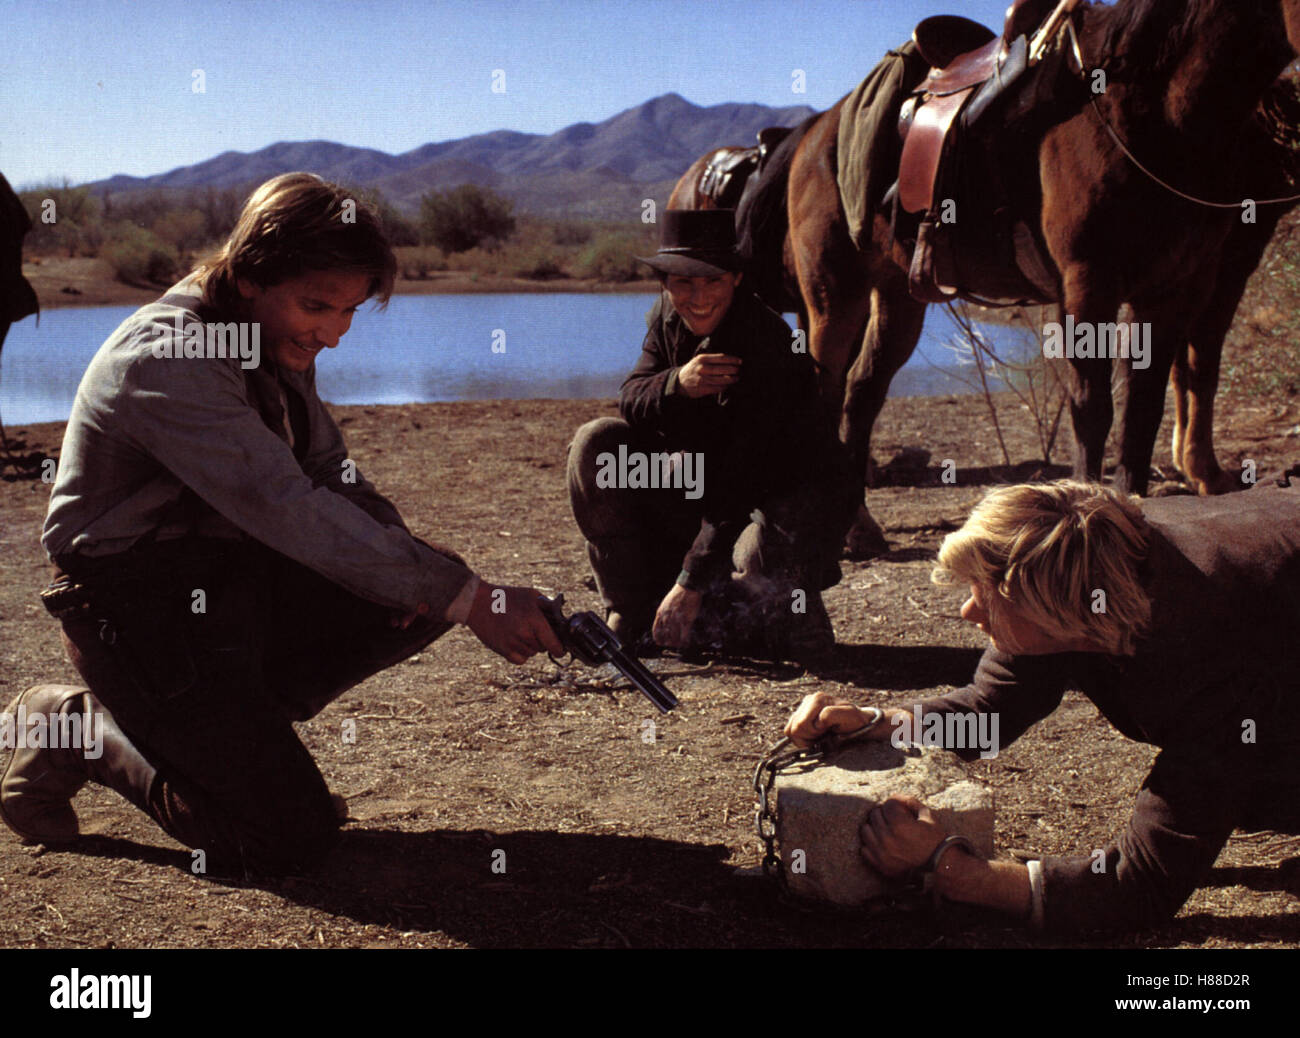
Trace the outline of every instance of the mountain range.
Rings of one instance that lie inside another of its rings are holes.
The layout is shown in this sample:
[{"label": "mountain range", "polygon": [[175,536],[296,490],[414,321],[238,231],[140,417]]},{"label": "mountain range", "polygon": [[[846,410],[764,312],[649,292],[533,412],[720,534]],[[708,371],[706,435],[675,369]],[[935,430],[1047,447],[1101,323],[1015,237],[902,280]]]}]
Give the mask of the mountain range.
[{"label": "mountain range", "polygon": [[795,126],[815,111],[807,106],[776,108],[755,104],[726,103],[703,108],[669,92],[598,123],[576,123],[547,136],[502,130],[422,146],[398,155],[329,141],[279,142],[250,153],[228,151],[206,161],[145,178],[120,175],[88,185],[95,193],[249,186],[286,171],[308,170],[331,180],[378,190],[400,210],[414,215],[423,194],[471,181],[512,198],[518,210],[544,215],[612,219],[626,218],[647,196],[663,204],[678,177],[704,152],[723,145],[749,145],[763,126]]}]

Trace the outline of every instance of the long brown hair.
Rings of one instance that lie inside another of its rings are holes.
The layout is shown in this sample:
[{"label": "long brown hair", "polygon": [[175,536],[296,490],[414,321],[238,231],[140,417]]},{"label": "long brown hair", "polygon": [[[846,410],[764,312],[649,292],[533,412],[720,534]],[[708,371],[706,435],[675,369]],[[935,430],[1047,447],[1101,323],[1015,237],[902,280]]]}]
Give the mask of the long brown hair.
[{"label": "long brown hair", "polygon": [[270,287],[311,271],[347,271],[370,276],[369,294],[385,306],[392,293],[397,264],[376,212],[366,203],[349,195],[344,189],[308,172],[295,172],[277,176],[258,187],[248,199],[225,245],[201,263],[197,270],[205,304],[226,312],[238,311],[242,305],[236,282],[242,278],[262,287]]}]

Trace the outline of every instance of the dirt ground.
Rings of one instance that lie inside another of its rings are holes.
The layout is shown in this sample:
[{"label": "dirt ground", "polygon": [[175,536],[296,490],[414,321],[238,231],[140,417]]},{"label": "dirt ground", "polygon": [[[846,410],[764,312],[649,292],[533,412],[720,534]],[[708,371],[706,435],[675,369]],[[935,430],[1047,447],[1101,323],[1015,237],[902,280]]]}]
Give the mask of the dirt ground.
[{"label": "dirt ground", "polygon": [[[817,689],[842,693],[864,703],[896,704],[967,682],[980,652],[981,634],[958,620],[960,592],[928,581],[936,546],[992,483],[1007,480],[982,399],[891,399],[876,430],[875,453],[882,465],[904,446],[930,450],[931,464],[869,494],[894,550],[871,563],[844,562],[844,580],[825,597],[840,641],[834,661],[812,674],[793,667],[661,658],[651,662],[682,701],[648,745],[640,736],[653,710],[639,695],[608,675],[538,659],[515,669],[459,628],[421,654],[358,686],[299,730],[333,789],[346,796],[351,816],[340,847],[319,871],[298,879],[244,885],[191,875],[189,854],[113,793],[91,786],[76,801],[86,838],[76,851],[26,847],[0,829],[0,947],[1027,947],[1037,939],[993,914],[963,909],[844,913],[786,905],[762,879],[738,870],[760,860],[753,824],[752,768],[802,696]],[[603,401],[502,401],[335,409],[360,468],[398,503],[414,531],[458,548],[487,578],[564,591],[572,607],[596,608],[581,538],[569,515],[563,478],[566,439],[581,422],[614,411]],[[1057,712],[996,758],[970,767],[996,793],[998,850],[1087,855],[1121,829],[1155,752],[1114,732],[1088,701],[1071,693]],[[1300,944],[1300,841],[1270,833],[1236,834],[1174,924],[1159,930],[1065,942],[1092,947],[1274,947]],[[38,540],[49,487],[28,479],[0,482],[0,695],[6,700],[31,683],[75,677],[61,653],[55,625],[35,600],[47,569]],[[1300,456],[1300,406],[1293,402],[1237,409],[1220,420],[1234,434],[1219,444],[1225,467],[1253,458],[1262,472]],[[1034,458],[1029,425],[1012,400],[1000,403],[1013,459]],[[23,452],[57,452],[61,424],[8,430]],[[950,457],[957,465],[956,485],[940,483],[940,463]],[[1062,474],[1027,462],[1014,477]],[[1168,416],[1155,460],[1168,465]],[[357,723],[355,745],[341,739],[348,718]],[[506,873],[490,868],[497,850],[505,851]]]}]

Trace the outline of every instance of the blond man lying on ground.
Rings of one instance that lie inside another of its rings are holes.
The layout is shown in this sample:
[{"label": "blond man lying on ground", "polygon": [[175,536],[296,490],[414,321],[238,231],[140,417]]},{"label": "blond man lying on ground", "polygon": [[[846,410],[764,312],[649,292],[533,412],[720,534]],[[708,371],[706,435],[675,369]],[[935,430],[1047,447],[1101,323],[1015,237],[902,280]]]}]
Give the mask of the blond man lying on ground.
[{"label": "blond man lying on ground", "polygon": [[[916,713],[997,712],[1003,747],[1055,709],[1067,688],[1080,690],[1123,735],[1161,748],[1126,828],[1106,849],[1079,848],[1077,854],[1020,863],[982,860],[948,837],[925,806],[911,798],[893,798],[872,811],[861,828],[862,856],[876,870],[891,878],[929,869],[941,897],[992,907],[1053,931],[1144,926],[1170,919],[1204,881],[1234,827],[1300,832],[1300,481],[1283,476],[1238,495],[1132,500],[1103,487],[1070,481],[999,488],[986,496],[963,527],[944,540],[934,579],[970,585],[961,615],[991,638],[970,686],[885,712],[868,737],[887,740]],[[804,699],[785,728],[801,746],[831,732],[859,731],[871,715],[821,692]],[[980,751],[953,748],[968,760]]]}]

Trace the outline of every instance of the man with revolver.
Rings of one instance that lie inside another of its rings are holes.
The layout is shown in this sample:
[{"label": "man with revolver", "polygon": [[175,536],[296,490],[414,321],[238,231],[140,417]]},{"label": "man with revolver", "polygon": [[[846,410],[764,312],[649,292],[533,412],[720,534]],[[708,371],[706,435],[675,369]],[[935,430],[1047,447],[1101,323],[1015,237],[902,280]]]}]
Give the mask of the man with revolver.
[{"label": "man with revolver", "polygon": [[[1123,735],[1161,748],[1126,829],[1109,846],[1027,862],[984,861],[947,835],[924,805],[912,798],[892,798],[871,811],[861,828],[862,856],[886,877],[929,873],[937,893],[949,899],[997,908],[1050,931],[1142,927],[1170,920],[1208,873],[1234,827],[1300,833],[1300,467],[1242,493],[1217,497],[1170,497],[1139,502],[1100,486],[1069,481],[998,488],[985,497],[962,528],[944,540],[935,577],[970,586],[961,614],[991,640],[970,686],[883,713],[866,737],[922,741],[910,730],[917,716],[998,713],[1004,745],[1053,711],[1068,688],[1080,690]],[[862,730],[869,716],[851,704],[820,692],[804,699],[785,730],[801,746],[829,733]],[[977,750],[952,746],[959,755],[972,760]]]},{"label": "man with revolver", "polygon": [[[459,622],[512,663],[562,648],[529,587],[494,587],[478,578],[455,552],[412,535],[394,505],[356,471],[337,426],[315,391],[315,358],[338,345],[362,302],[389,299],[397,265],[377,218],[368,207],[310,173],[290,173],[266,182],[251,195],[225,247],[161,298],[132,314],[103,344],[83,378],[69,419],[42,539],[57,578],[42,598],[61,621],[66,652],[89,688],[42,684],[19,695],[7,714],[46,717],[52,727],[66,727],[75,714],[104,726],[101,753],[19,742],[0,778],[0,819],[27,841],[68,844],[80,834],[70,799],[88,781],[114,788],[183,844],[205,852],[208,869],[229,873],[282,873],[312,866],[333,843],[340,823],[339,804],[292,728],[361,680],[416,653]],[[233,341],[259,348],[231,352]]]},{"label": "man with revolver", "polygon": [[[641,357],[620,391],[620,418],[601,418],[579,428],[569,450],[568,477],[573,514],[583,533],[610,625],[626,642],[651,637],[659,646],[738,649],[775,658],[813,658],[831,648],[834,636],[819,593],[839,581],[838,553],[862,487],[853,483],[845,454],[818,399],[814,364],[781,317],[758,300],[744,285],[731,210],[667,210],[663,215],[661,247],[655,256],[642,259],[660,275],[663,291],[648,315]],[[623,480],[628,457],[649,464],[650,480]]]}]

